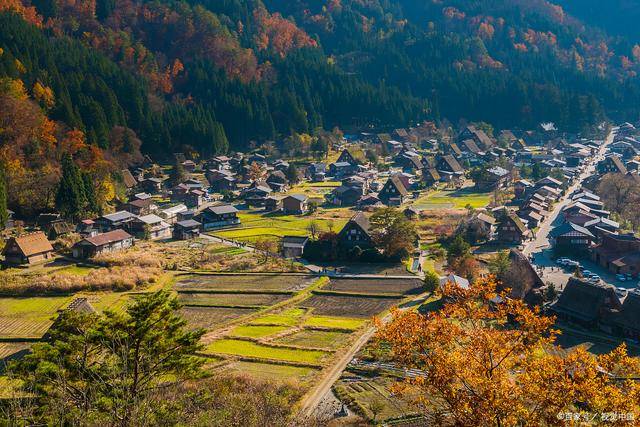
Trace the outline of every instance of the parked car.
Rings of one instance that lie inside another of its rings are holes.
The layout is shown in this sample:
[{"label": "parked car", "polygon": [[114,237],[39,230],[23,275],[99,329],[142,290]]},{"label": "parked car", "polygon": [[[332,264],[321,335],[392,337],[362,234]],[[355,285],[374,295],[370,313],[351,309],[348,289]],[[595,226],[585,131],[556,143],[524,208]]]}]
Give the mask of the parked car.
[{"label": "parked car", "polygon": [[617,280],[623,282],[627,281],[627,279],[625,275],[623,274],[616,274],[616,276],[615,276]]},{"label": "parked car", "polygon": [[601,280],[600,276],[593,274],[590,278],[589,280],[597,283],[601,281]]},{"label": "parked car", "polygon": [[594,274],[589,270],[583,270],[582,272],[583,276],[588,277],[590,277]]}]

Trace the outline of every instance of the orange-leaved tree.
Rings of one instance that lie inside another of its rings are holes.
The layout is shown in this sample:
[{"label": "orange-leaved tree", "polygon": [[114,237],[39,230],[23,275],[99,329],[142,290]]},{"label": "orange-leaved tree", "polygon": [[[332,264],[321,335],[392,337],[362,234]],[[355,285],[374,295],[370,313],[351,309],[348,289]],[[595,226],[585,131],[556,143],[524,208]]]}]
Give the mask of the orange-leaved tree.
[{"label": "orange-leaved tree", "polygon": [[581,348],[569,353],[557,350],[554,343],[558,332],[552,329],[554,318],[542,316],[537,309],[531,309],[519,300],[513,300],[497,293],[495,280],[490,277],[478,281],[468,290],[446,285],[443,290],[445,304],[441,310],[424,315],[411,311],[394,311],[391,323],[379,326],[376,342],[390,346],[394,362],[401,367],[417,369],[422,372],[417,378],[407,379],[397,387],[397,391],[408,397],[432,424],[472,426],[558,425],[568,415],[586,418],[592,416],[598,421],[615,412],[617,421],[624,424],[631,418],[640,419],[640,382],[633,379],[640,377],[640,361],[627,355],[626,347],[622,346],[610,354],[595,357]]}]

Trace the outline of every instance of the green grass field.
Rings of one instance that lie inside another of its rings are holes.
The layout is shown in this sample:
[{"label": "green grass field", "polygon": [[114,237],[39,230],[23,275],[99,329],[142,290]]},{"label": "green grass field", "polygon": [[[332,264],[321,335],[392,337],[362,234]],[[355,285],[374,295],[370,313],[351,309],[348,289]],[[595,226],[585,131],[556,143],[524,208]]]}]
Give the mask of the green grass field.
[{"label": "green grass field", "polygon": [[449,190],[433,192],[416,200],[413,204],[414,207],[425,210],[436,209],[464,209],[468,204],[475,208],[482,208],[487,206],[491,200],[491,193],[477,193],[466,189],[453,191]]},{"label": "green grass field", "polygon": [[210,233],[216,236],[234,240],[249,242],[254,242],[259,239],[264,238],[278,239],[286,235],[299,236],[305,236],[309,234],[307,230],[311,222],[315,222],[321,231],[328,231],[331,226],[335,230],[339,230],[346,223],[348,215],[347,211],[335,211],[319,212],[314,215],[275,215],[266,213],[262,211],[241,211],[238,215],[242,224],[240,227],[228,230],[224,230]]},{"label": "green grass field", "polygon": [[347,341],[350,335],[349,333],[334,331],[304,330],[280,338],[276,340],[279,343],[304,347],[319,348],[333,350],[337,349]]},{"label": "green grass field", "polygon": [[213,342],[206,347],[206,353],[235,355],[245,357],[251,357],[276,360],[315,364],[320,362],[329,353],[315,350],[307,350],[269,346],[242,340],[226,339],[222,339]]},{"label": "green grass field", "polygon": [[311,316],[303,322],[303,326],[315,327],[330,328],[350,330],[355,330],[362,326],[366,321],[363,319],[357,319],[342,317],[318,316]]},{"label": "green grass field", "polygon": [[293,308],[286,310],[279,313],[270,314],[260,317],[256,319],[251,322],[252,325],[275,325],[292,326],[296,325],[305,314],[307,310],[300,308]]},{"label": "green grass field", "polygon": [[230,335],[239,337],[258,338],[262,338],[277,334],[284,331],[288,329],[287,326],[249,325],[245,325],[243,326],[239,326],[235,328],[231,331]]},{"label": "green grass field", "polygon": [[58,309],[63,308],[65,304],[70,301],[70,297],[66,296],[62,297],[44,297],[22,298],[0,298],[0,337],[5,338],[40,338],[47,330],[51,325]]}]

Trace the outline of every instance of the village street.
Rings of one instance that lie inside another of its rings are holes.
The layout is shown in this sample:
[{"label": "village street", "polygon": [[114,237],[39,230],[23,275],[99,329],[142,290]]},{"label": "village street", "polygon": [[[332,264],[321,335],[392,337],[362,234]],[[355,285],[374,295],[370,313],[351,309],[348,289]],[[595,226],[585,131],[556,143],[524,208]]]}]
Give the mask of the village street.
[{"label": "village street", "polygon": [[[552,257],[552,250],[549,238],[550,232],[556,227],[562,224],[564,221],[561,214],[563,209],[571,203],[571,197],[576,191],[580,189],[585,179],[592,175],[598,162],[603,159],[608,146],[612,143],[615,136],[615,131],[611,131],[597,153],[585,167],[581,174],[568,189],[562,199],[556,203],[551,213],[547,218],[540,226],[535,237],[524,246],[523,251],[524,255],[532,258],[532,262],[535,267],[541,269],[543,282],[552,282],[558,290],[562,289],[573,272],[559,267],[555,263]],[[602,271],[601,277],[606,281],[615,281],[615,276]],[[593,271],[598,271],[599,274],[602,269],[594,264],[586,262]]]}]

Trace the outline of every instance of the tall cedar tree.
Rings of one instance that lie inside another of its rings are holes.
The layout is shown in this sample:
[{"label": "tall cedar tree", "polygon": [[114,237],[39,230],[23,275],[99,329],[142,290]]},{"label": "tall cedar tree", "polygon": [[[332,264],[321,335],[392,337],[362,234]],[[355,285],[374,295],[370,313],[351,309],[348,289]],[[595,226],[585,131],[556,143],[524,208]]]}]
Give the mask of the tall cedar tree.
[{"label": "tall cedar tree", "polygon": [[290,163],[287,170],[286,175],[287,178],[290,183],[294,184],[298,182],[299,181],[299,177],[297,168],[296,168],[295,164],[291,163]]},{"label": "tall cedar tree", "polygon": [[7,193],[6,184],[6,180],[4,168],[4,165],[0,163],[0,229],[3,229],[7,225],[8,221]]},{"label": "tall cedar tree", "polygon": [[108,312],[102,314],[66,311],[61,314],[50,331],[50,338],[45,342],[34,345],[30,354],[9,367],[9,374],[23,381],[24,392],[35,397],[34,423],[65,425],[91,424],[128,426],[138,424],[134,417],[147,409],[146,399],[155,392],[190,378],[201,376],[203,360],[194,355],[202,347],[199,343],[203,330],[187,330],[185,320],[178,314],[179,306],[177,299],[165,291],[142,295],[122,313]]},{"label": "tall cedar tree", "polygon": [[102,207],[99,203],[97,198],[95,186],[94,179],[91,174],[87,172],[82,173],[83,186],[85,193],[87,204],[87,211],[96,214],[102,214]]},{"label": "tall cedar tree", "polygon": [[70,154],[66,154],[62,160],[62,176],[56,196],[56,208],[67,218],[74,220],[79,218],[85,211],[87,204],[87,200],[85,192],[85,185],[80,170],[73,160]]},{"label": "tall cedar tree", "polygon": [[170,181],[172,185],[177,185],[181,183],[186,179],[186,175],[184,167],[178,158],[176,158],[170,176]]}]

